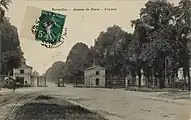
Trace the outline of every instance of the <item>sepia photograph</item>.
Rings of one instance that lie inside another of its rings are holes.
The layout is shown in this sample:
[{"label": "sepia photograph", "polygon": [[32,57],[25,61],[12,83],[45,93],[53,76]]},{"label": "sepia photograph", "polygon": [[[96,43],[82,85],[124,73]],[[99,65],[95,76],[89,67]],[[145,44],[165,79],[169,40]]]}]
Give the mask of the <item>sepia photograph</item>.
[{"label": "sepia photograph", "polygon": [[191,0],[70,0],[0,0],[0,120],[191,120]]}]

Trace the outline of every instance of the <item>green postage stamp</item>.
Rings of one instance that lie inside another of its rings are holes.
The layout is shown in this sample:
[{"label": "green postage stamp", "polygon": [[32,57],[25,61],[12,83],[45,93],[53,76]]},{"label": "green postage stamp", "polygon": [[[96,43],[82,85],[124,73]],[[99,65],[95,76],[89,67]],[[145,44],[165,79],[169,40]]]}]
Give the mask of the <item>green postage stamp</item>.
[{"label": "green postage stamp", "polygon": [[[66,15],[64,15],[56,13],[49,11],[43,10],[42,9],[41,14],[37,21],[36,19],[35,25],[32,26],[32,32],[35,36],[35,40],[39,41],[43,41],[42,42],[41,46],[42,45],[48,48],[52,48],[58,46],[58,45],[63,43],[64,36],[66,36],[66,33],[64,33],[63,35],[63,30],[66,18]],[[66,32],[66,28],[65,31]]]},{"label": "green postage stamp", "polygon": [[58,41],[59,43],[62,36],[60,35],[62,35],[62,31],[63,29],[66,16],[64,15],[59,14],[48,11],[43,10],[39,19],[40,21],[39,20],[39,25],[35,36],[36,40],[42,40],[40,41],[50,43],[55,45]]}]

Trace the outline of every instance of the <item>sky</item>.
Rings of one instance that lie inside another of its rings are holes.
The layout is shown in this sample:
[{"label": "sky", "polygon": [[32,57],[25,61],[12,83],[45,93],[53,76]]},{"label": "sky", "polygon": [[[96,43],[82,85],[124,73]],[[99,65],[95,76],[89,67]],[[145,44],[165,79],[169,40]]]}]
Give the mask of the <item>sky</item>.
[{"label": "sky", "polygon": [[[33,69],[37,71],[42,74],[50,67],[51,67],[54,62],[59,61],[65,61],[68,55],[68,54],[72,47],[74,45],[78,42],[82,42],[89,46],[89,47],[94,45],[94,41],[98,36],[101,31],[106,31],[107,27],[115,25],[115,24],[119,26],[124,30],[128,32],[133,32],[133,28],[131,28],[131,20],[137,19],[139,16],[139,10],[143,7],[147,0],[131,0],[101,1],[91,1],[93,0],[85,1],[65,1],[57,0],[53,1],[49,0],[48,1],[42,0],[14,0],[11,5],[9,10],[6,14],[10,19],[12,24],[18,28],[18,32],[20,37],[20,41],[22,50],[26,59],[27,64],[33,67]],[[86,12],[79,11],[53,11],[59,13],[66,15],[66,19],[65,26],[67,29],[67,37],[63,45],[57,48],[53,49],[44,48],[40,43],[29,37],[25,37],[24,33],[30,30],[26,28],[27,24],[31,24],[29,19],[32,19],[32,14],[26,20],[25,11],[27,6],[31,6],[42,9],[47,10],[52,10],[52,8],[61,9],[71,9],[76,8],[80,9],[87,8],[116,8],[116,11],[84,11]],[[169,2],[177,3],[179,0],[172,0]],[[25,25],[22,24],[25,23]]]}]

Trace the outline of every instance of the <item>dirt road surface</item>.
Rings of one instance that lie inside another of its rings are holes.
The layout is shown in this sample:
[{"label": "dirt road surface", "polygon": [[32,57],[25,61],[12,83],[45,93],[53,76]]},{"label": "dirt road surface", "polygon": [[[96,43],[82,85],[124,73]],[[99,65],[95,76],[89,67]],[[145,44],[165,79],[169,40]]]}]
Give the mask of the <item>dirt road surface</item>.
[{"label": "dirt road surface", "polygon": [[[106,118],[110,120],[190,120],[191,110],[191,102],[188,100],[173,100],[166,97],[157,97],[159,93],[146,93],[140,92],[126,91],[123,89],[116,89],[90,88],[73,88],[72,86],[60,87],[56,87],[52,84],[51,87],[37,88],[27,88],[17,89],[15,93],[9,92],[5,93],[4,95],[0,96],[0,105],[4,101],[10,101],[14,99],[19,99],[18,96],[21,95],[32,94],[30,93],[37,92],[46,95],[58,97],[65,100],[69,101],[74,104],[80,105],[85,108],[98,113]],[[11,109],[10,105],[9,107],[10,102],[5,105],[0,106],[0,116],[1,116],[0,120],[3,120],[3,117],[9,113]],[[7,100],[1,100],[6,97]]]}]

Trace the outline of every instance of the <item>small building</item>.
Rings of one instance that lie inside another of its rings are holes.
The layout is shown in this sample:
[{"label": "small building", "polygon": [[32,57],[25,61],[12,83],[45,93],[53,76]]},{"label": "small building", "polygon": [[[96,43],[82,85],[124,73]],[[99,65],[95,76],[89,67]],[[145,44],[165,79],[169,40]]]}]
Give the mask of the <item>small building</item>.
[{"label": "small building", "polygon": [[22,66],[16,69],[13,69],[13,77],[15,78],[19,78],[20,85],[30,85],[31,83],[32,69],[32,67],[24,64]]},{"label": "small building", "polygon": [[183,72],[183,68],[179,68],[178,71],[178,78],[179,80],[183,80],[184,78]]},{"label": "small building", "polygon": [[[188,83],[188,79],[187,75],[185,79],[184,77],[183,70],[183,68],[179,68],[178,71],[178,80],[181,81],[186,81],[184,82]],[[189,73],[191,76],[191,68],[189,68]]]},{"label": "small building", "polygon": [[93,66],[86,69],[85,68],[84,75],[84,82],[85,86],[90,87],[105,87],[105,68],[98,65],[93,65]]}]

